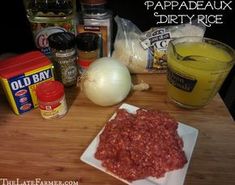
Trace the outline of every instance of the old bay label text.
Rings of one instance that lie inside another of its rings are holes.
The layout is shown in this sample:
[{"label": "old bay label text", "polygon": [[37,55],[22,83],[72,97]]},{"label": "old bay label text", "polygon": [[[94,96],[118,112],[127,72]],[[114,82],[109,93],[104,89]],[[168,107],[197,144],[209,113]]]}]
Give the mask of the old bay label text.
[{"label": "old bay label text", "polygon": [[22,75],[19,77],[15,79],[14,77],[10,83],[11,89],[14,91],[18,90],[36,83],[43,81],[52,77],[52,74],[51,69],[47,69],[47,70],[36,73],[29,76]]}]

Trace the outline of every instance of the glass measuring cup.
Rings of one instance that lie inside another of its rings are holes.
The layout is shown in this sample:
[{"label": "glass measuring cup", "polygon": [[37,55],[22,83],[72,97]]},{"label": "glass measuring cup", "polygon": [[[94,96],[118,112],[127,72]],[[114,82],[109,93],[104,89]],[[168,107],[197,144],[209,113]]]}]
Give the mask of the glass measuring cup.
[{"label": "glass measuring cup", "polygon": [[182,37],[173,40],[169,42],[167,53],[168,70],[167,75],[167,87],[168,97],[176,103],[181,106],[187,108],[199,108],[205,106],[215,96],[234,64],[235,60],[235,53],[233,49],[227,45],[219,41],[207,38],[197,37]]}]

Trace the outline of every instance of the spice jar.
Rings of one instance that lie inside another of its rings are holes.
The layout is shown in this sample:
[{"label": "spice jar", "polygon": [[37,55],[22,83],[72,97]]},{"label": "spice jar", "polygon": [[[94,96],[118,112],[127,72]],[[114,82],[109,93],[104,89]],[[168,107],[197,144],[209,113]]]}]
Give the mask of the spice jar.
[{"label": "spice jar", "polygon": [[99,36],[99,45],[98,47],[100,48],[99,53],[99,57],[110,57],[111,55],[112,35],[113,20],[113,16],[112,11],[111,11],[105,7],[107,7],[107,0],[80,0],[81,8],[81,10],[78,15],[77,33],[81,33],[87,31],[97,33]]},{"label": "spice jar", "polygon": [[80,68],[80,73],[83,73],[93,61],[97,59],[99,56],[98,41],[99,37],[96,33],[90,32],[82,32],[84,33],[79,33],[76,38],[76,40],[78,51],[78,64]]},{"label": "spice jar", "polygon": [[52,59],[54,64],[57,77],[66,87],[71,86],[76,84],[77,80],[78,73],[77,66],[77,58],[76,45],[75,38],[74,34],[67,32],[58,32],[60,33],[55,33],[49,36],[48,38],[49,44],[52,49],[52,54],[53,52]]},{"label": "spice jar", "polygon": [[39,107],[42,117],[46,119],[59,118],[63,117],[67,112],[67,106],[65,97],[64,88],[63,84],[58,81],[47,81],[37,85],[36,89],[36,93],[38,101]]}]

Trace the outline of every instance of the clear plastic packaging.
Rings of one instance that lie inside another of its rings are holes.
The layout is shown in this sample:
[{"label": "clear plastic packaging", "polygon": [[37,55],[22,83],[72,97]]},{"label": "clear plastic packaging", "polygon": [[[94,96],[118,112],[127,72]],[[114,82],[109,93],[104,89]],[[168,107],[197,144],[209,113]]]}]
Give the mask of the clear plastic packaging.
[{"label": "clear plastic packaging", "polygon": [[166,71],[167,67],[167,58],[166,51],[169,41],[176,38],[184,36],[199,36],[203,37],[205,32],[205,27],[202,26],[195,23],[189,24],[189,23],[173,26],[158,27],[154,27],[145,32],[141,32],[141,30],[129,20],[121,18],[117,16],[115,18],[118,28],[117,34],[115,40],[114,46],[114,50],[112,54],[112,57],[117,59],[128,67],[131,73],[161,73]]}]

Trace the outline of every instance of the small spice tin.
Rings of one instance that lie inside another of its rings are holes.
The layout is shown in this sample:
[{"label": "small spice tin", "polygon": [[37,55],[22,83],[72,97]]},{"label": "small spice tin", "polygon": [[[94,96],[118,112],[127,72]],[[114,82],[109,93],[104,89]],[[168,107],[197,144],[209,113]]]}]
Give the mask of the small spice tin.
[{"label": "small spice tin", "polygon": [[38,98],[39,107],[42,117],[46,119],[59,118],[63,117],[67,112],[67,106],[65,97],[64,88],[63,84],[58,81],[47,81],[49,82],[45,82],[38,85],[36,89],[37,98]]},{"label": "small spice tin", "polygon": [[71,33],[67,32],[58,32],[60,33],[55,33],[49,36],[48,38],[49,44],[52,49],[52,59],[54,63],[57,76],[58,80],[62,82],[66,87],[74,85],[76,85],[77,81],[78,72],[77,65],[77,53],[76,48],[75,35]]},{"label": "small spice tin", "polygon": [[18,115],[28,111],[38,106],[35,90],[36,87],[39,83],[50,80],[54,80],[53,66],[49,59],[39,51],[33,51],[27,53],[15,56],[4,60],[0,62],[0,80],[9,103],[13,109],[14,113]]},{"label": "small spice tin", "polygon": [[99,37],[96,33],[90,32],[82,32],[84,33],[80,33],[76,36],[76,40],[78,52],[78,65],[80,68],[80,73],[83,73],[88,67],[91,63],[99,57],[99,52],[98,43]]}]

